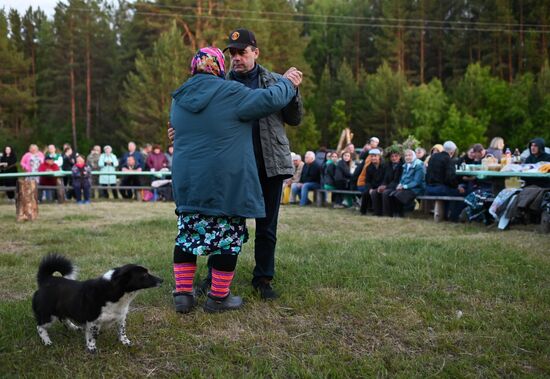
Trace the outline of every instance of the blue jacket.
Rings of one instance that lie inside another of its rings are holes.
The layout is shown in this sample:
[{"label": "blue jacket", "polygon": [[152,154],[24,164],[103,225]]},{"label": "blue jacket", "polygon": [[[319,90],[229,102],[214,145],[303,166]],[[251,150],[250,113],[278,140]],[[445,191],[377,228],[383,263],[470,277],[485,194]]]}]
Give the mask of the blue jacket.
[{"label": "blue jacket", "polygon": [[425,190],[426,183],[425,179],[424,164],[421,160],[415,159],[412,164],[413,167],[407,168],[407,162],[403,166],[403,171],[401,176],[400,183],[404,188],[412,191],[418,196],[423,194]]},{"label": "blue jacket", "polygon": [[286,106],[295,95],[296,91],[291,82],[283,78],[269,88],[252,90],[235,81],[228,81],[209,74],[196,74],[172,94],[173,99],[170,113],[171,124],[175,130],[174,151],[172,169],[172,181],[177,213],[197,213],[214,216],[237,216],[251,218],[265,217],[264,201],[259,181],[252,141],[252,120],[259,119],[279,110]]}]

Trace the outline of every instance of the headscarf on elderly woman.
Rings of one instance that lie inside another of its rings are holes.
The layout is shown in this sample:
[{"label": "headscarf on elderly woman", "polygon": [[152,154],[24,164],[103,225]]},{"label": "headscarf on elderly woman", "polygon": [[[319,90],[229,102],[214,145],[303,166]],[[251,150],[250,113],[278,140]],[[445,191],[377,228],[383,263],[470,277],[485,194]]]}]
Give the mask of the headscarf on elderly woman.
[{"label": "headscarf on elderly woman", "polygon": [[247,239],[246,218],[265,218],[264,202],[254,155],[252,135],[252,121],[264,117],[285,107],[296,94],[296,90],[289,80],[278,75],[278,82],[269,88],[253,90],[236,81],[226,81],[223,53],[218,48],[209,47],[198,50],[191,63],[192,77],[173,93],[170,120],[175,133],[172,173],[172,181],[179,231],[174,249],[174,271],[176,286],[174,297],[176,312],[188,313],[194,306],[193,278],[196,270],[196,255],[212,255],[212,286],[204,307],[206,311],[215,312],[239,308],[243,305],[240,297],[231,295],[229,289],[242,245]]}]

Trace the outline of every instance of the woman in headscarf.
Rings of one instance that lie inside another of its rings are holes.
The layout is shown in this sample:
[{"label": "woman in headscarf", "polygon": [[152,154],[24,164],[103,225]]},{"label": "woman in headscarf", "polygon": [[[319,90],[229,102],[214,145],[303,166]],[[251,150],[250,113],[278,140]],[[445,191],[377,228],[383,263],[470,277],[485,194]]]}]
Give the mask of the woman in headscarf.
[{"label": "woman in headscarf", "polygon": [[238,255],[241,251],[242,245],[248,238],[246,218],[265,217],[264,203],[258,176],[252,141],[252,121],[266,116],[285,107],[296,94],[296,90],[290,81],[280,75],[276,84],[266,89],[251,90],[238,82],[225,80],[225,66],[223,54],[218,48],[208,47],[198,50],[191,63],[191,78],[173,93],[170,120],[175,133],[172,179],[179,233],[175,241],[174,254],[174,271],[176,286],[174,297],[176,312],[188,313],[195,305],[193,286],[197,255],[212,255],[212,283],[204,309],[208,312],[218,312],[240,308],[243,302],[239,296],[232,295],[229,289],[234,276]]},{"label": "woman in headscarf", "polygon": [[390,202],[393,216],[403,217],[404,210],[414,210],[414,201],[416,197],[422,195],[424,192],[426,184],[425,179],[425,171],[423,162],[417,158],[415,152],[410,149],[406,149],[404,153],[405,161],[399,183],[397,186],[395,191],[390,194]]}]

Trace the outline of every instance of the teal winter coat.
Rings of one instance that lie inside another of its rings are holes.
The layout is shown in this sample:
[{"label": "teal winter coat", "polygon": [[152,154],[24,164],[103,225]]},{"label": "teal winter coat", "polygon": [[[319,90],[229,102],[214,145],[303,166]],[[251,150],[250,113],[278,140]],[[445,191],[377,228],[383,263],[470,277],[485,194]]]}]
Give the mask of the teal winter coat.
[{"label": "teal winter coat", "polygon": [[[116,172],[116,167],[118,167],[118,160],[115,154],[112,153],[108,155],[104,153],[102,153],[99,159],[98,164],[101,173],[112,173]],[[102,185],[113,185],[117,183],[117,179],[116,175],[99,175],[99,183]]]},{"label": "teal winter coat", "polygon": [[288,79],[280,77],[278,82],[268,88],[252,90],[235,81],[230,81],[208,74],[196,74],[172,94],[173,98],[170,117],[171,124],[175,131],[174,151],[172,169],[172,184],[177,213],[197,213],[213,216],[237,216],[249,218],[265,217],[264,201],[259,181],[252,141],[252,120],[259,119],[280,110],[290,102],[296,94],[296,90]]},{"label": "teal winter coat", "polygon": [[403,164],[403,169],[402,174],[400,179],[400,183],[404,188],[413,191],[418,197],[424,193],[426,185],[424,164],[420,159],[415,159],[409,167],[407,163]]}]

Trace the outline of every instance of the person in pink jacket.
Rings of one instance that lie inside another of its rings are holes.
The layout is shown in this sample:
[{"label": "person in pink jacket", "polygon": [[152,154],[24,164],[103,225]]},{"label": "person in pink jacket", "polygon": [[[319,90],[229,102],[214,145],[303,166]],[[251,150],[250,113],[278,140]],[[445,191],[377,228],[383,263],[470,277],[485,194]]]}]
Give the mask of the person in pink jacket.
[{"label": "person in pink jacket", "polygon": [[[21,165],[23,169],[27,172],[38,172],[38,169],[44,161],[44,155],[38,148],[37,144],[31,144],[27,153],[24,154],[21,160]],[[38,180],[38,177],[34,177],[31,179]]]}]

